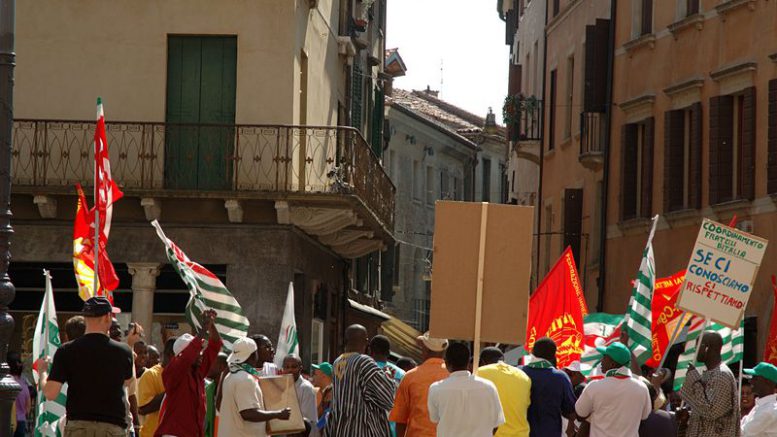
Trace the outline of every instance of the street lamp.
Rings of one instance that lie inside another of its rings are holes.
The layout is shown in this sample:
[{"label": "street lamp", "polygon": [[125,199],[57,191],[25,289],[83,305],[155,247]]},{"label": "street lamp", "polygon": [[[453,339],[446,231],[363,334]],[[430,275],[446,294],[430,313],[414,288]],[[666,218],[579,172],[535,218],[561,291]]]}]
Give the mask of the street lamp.
[{"label": "street lamp", "polygon": [[10,238],[13,232],[10,222],[12,129],[13,129],[13,75],[15,64],[14,39],[15,25],[15,0],[0,0],[0,437],[11,437],[11,408],[21,388],[10,375],[6,357],[10,339],[14,329],[14,322],[8,311],[8,306],[15,298],[15,289],[8,275],[8,269],[10,261]]}]

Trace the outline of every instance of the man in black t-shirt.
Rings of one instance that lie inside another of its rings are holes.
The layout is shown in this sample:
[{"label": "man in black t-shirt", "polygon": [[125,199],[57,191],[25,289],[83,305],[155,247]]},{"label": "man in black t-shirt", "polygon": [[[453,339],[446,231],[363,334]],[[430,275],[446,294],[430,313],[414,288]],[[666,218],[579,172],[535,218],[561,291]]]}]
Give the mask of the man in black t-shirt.
[{"label": "man in black t-shirt", "polygon": [[113,307],[105,297],[93,297],[85,302],[83,313],[86,323],[86,332],[83,337],[63,345],[55,354],[50,374],[44,388],[44,394],[49,401],[56,398],[63,384],[68,383],[66,434],[87,433],[104,436],[125,436],[127,432],[126,410],[124,400],[125,392],[124,387],[130,383],[133,375],[133,353],[127,345],[110,339],[108,334],[112,321],[112,315],[119,310]]}]

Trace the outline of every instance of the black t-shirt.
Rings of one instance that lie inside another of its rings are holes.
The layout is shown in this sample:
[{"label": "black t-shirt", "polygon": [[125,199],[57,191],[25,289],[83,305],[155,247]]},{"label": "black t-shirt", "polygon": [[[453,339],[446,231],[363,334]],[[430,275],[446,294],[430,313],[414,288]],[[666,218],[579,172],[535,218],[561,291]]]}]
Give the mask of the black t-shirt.
[{"label": "black t-shirt", "polygon": [[124,399],[124,382],[132,377],[133,355],[128,345],[111,340],[107,335],[92,333],[61,346],[55,354],[49,380],[68,384],[67,402],[66,407],[68,420],[80,420],[110,423],[125,428],[127,415]]}]

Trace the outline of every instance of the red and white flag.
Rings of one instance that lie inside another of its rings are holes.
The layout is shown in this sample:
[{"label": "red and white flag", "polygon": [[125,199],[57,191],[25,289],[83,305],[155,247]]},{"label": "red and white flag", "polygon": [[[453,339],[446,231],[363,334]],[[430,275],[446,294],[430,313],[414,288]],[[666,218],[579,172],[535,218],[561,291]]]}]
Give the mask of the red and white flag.
[{"label": "red and white flag", "polygon": [[99,215],[100,237],[100,250],[104,250],[104,244],[106,244],[110,231],[112,216],[113,203],[120,199],[123,194],[112,177],[111,172],[110,161],[106,133],[104,113],[101,98],[97,98],[97,124],[94,138],[95,174],[95,207]]}]

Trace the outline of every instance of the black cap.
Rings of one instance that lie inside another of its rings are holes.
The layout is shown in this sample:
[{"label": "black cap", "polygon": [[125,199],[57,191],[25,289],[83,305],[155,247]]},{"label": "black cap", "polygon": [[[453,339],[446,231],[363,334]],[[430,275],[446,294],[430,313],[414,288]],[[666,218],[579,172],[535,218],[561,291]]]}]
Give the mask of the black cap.
[{"label": "black cap", "polygon": [[97,317],[112,313],[115,314],[122,312],[119,308],[113,307],[108,299],[101,296],[89,298],[85,303],[82,312],[83,315],[89,317]]}]

